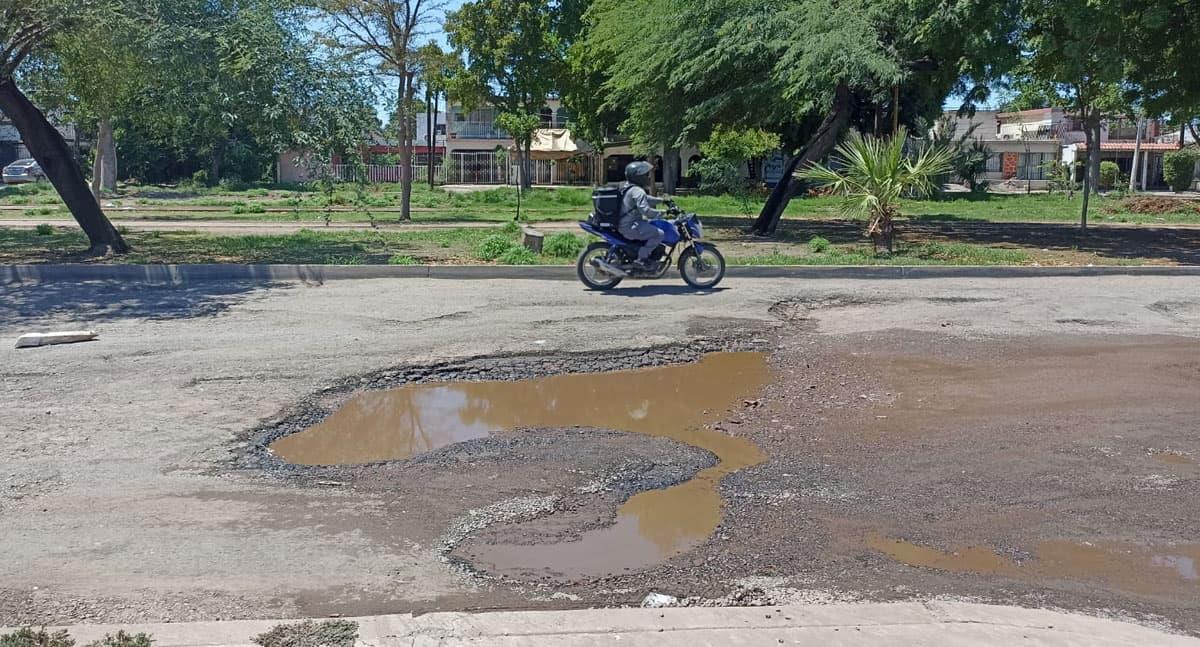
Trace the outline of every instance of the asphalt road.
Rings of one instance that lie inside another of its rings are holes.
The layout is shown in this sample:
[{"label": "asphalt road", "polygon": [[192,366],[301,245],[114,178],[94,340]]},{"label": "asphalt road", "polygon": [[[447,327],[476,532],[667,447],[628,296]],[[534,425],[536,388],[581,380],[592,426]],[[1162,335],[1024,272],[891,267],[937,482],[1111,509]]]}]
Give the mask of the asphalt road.
[{"label": "asphalt road", "polygon": [[[359,613],[569,605],[549,591],[496,591],[440,561],[434,544],[442,532],[388,491],[353,492],[335,485],[301,487],[288,479],[227,468],[246,432],[317,390],[364,373],[395,366],[482,355],[601,351],[685,343],[699,336],[782,333],[845,340],[899,331],[945,343],[1055,336],[1200,336],[1200,289],[1195,278],[1107,277],[1036,279],[872,281],[729,280],[722,290],[704,295],[667,282],[600,295],[569,282],[392,280],[340,281],[324,285],[196,284],[182,288],[103,284],[0,287],[0,601],[0,624],[159,621],[279,617],[347,609]],[[92,343],[18,351],[11,344],[21,332],[93,328],[101,337]],[[486,492],[462,494],[464,509],[487,500]],[[778,328],[782,320],[805,322],[794,333]],[[733,575],[713,586],[736,589]]]}]

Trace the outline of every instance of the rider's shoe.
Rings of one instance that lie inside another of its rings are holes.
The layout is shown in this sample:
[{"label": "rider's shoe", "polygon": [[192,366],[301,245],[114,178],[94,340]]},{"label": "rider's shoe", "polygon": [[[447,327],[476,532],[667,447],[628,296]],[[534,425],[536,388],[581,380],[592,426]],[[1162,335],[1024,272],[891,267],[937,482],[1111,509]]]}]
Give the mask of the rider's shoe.
[{"label": "rider's shoe", "polygon": [[658,262],[649,259],[644,260],[639,260],[632,263],[632,269],[637,272],[648,273],[656,273],[658,269]]}]

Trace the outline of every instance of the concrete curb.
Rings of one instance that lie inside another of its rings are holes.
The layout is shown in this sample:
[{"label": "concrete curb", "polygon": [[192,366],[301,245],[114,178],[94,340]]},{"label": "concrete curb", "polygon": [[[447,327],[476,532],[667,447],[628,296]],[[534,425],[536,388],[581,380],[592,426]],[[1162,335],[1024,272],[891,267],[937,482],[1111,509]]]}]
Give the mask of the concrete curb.
[{"label": "concrete curb", "polygon": [[[338,280],[419,278],[468,280],[505,279],[572,281],[576,279],[574,266],[425,265],[413,266],[374,265],[269,265],[221,264],[143,265],[127,264],[46,264],[42,265],[0,265],[0,284],[71,283],[90,281],[112,281],[178,285],[206,281],[248,281],[271,282],[296,281],[315,283]],[[1200,276],[1200,266],[1101,266],[1079,267],[981,266],[730,266],[727,275],[732,278],[811,279],[891,279],[1140,276]]]},{"label": "concrete curb", "polygon": [[[1115,646],[1197,647],[1200,639],[1165,633],[1148,627],[1102,618],[1046,610],[936,601],[924,603],[909,602],[727,608],[605,609],[479,613],[436,613],[419,616],[398,615],[352,618],[359,626],[358,645],[448,646],[461,645],[517,647],[539,645],[569,647],[614,644],[665,647],[696,647],[707,645],[815,644],[853,646],[898,645],[1007,647],[1012,644]],[[144,632],[153,635],[156,647],[252,647],[252,638],[283,621],[257,620],[139,625],[85,625],[67,628],[80,645],[121,629],[131,633]]]}]

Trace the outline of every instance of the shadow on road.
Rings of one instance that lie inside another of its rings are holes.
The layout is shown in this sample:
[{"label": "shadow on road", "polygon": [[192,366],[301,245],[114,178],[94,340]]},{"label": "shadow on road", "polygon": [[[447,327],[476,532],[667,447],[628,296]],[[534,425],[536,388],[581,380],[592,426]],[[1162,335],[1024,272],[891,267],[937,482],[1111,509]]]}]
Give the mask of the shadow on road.
[{"label": "shadow on road", "polygon": [[603,292],[607,296],[630,297],[628,298],[641,297],[668,296],[672,295],[681,296],[706,296],[729,289],[727,288],[717,288],[705,290],[696,289],[686,285],[646,285],[637,287],[625,287]]},{"label": "shadow on road", "polygon": [[0,286],[0,300],[7,306],[0,309],[0,328],[32,325],[49,320],[68,319],[88,324],[130,319],[165,320],[215,316],[264,289],[278,286],[262,281],[227,282],[204,281],[185,286],[153,285],[140,283],[100,282],[76,283],[41,283]]}]

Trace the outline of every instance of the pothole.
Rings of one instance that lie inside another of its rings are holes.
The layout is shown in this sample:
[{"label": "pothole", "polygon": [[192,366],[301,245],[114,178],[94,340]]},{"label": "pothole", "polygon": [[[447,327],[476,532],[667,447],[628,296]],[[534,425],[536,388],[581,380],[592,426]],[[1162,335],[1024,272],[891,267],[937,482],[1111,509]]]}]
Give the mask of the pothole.
[{"label": "pothole", "polygon": [[[300,431],[280,437],[269,444],[270,453],[295,466],[358,465],[415,458],[446,446],[486,438],[502,437],[519,429],[602,428],[668,439],[709,451],[717,461],[688,480],[670,487],[639,492],[621,503],[612,522],[576,533],[550,499],[540,500],[535,514],[492,515],[503,532],[489,532],[487,538],[466,537],[488,526],[469,523],[469,532],[449,543],[450,557],[482,573],[527,579],[602,577],[646,568],[689,550],[704,541],[720,523],[723,503],[716,487],[725,475],[760,462],[766,457],[753,442],[714,430],[710,426],[768,383],[769,371],[765,353],[739,351],[706,353],[697,362],[595,373],[568,373],[506,381],[432,381],[355,393],[330,413]],[[596,496],[613,496],[607,487]],[[525,533],[523,524],[539,525]]]}]

